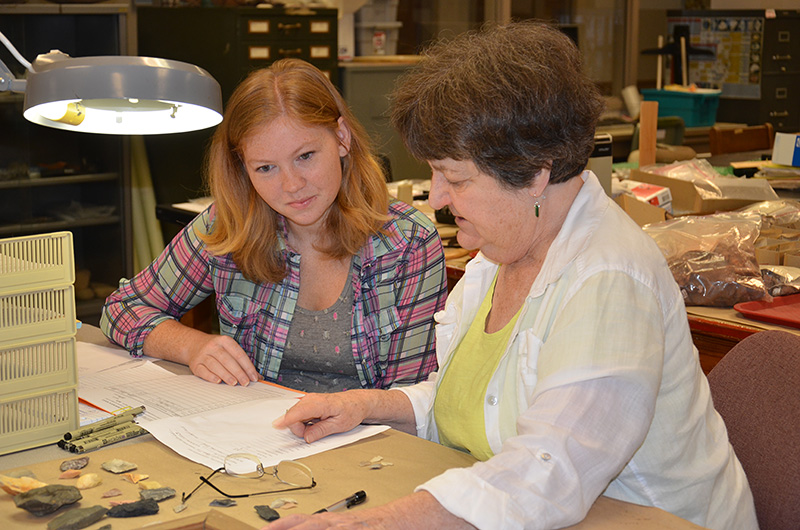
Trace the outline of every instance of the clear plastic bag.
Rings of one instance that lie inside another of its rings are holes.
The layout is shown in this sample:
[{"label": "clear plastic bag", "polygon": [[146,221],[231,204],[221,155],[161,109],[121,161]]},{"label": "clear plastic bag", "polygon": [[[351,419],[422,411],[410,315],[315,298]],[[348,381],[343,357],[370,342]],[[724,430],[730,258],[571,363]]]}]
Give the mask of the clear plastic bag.
[{"label": "clear plastic bag", "polygon": [[800,292],[800,268],[788,266],[770,265],[762,265],[761,270],[762,278],[766,288],[770,295],[774,297],[795,294]]},{"label": "clear plastic bag", "polygon": [[654,239],[664,255],[676,281],[681,289],[686,305],[729,307],[741,302],[763,299],[769,297],[762,278],[760,268],[755,256],[754,243],[760,232],[761,216],[755,213],[728,212],[714,215],[685,217],[645,226],[644,230]]}]

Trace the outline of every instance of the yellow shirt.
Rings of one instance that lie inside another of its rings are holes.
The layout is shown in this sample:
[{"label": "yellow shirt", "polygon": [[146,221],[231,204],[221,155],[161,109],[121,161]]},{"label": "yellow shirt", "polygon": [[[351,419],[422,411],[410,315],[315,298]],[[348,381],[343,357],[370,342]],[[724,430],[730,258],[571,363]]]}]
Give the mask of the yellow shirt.
[{"label": "yellow shirt", "polygon": [[437,390],[434,405],[434,414],[440,441],[444,445],[471,453],[476,458],[483,461],[487,460],[494,455],[489,445],[486,434],[483,401],[490,381],[505,350],[519,312],[499,331],[489,334],[484,331],[486,319],[492,307],[492,298],[497,277],[496,275],[476,316],[463,339],[454,352]]}]

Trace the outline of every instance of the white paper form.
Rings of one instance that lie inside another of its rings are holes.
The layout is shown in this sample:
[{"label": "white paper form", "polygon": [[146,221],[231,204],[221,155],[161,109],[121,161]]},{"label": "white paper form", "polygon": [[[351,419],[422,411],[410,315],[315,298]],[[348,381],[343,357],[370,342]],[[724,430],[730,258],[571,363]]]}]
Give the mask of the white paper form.
[{"label": "white paper form", "polygon": [[220,409],[203,414],[151,422],[145,428],[159,440],[186,458],[214,469],[221,467],[225,457],[229,454],[240,452],[253,454],[258,457],[264,466],[272,466],[283,460],[300,458],[351,443],[386,430],[388,426],[374,425],[362,425],[349,432],[330,436],[310,444],[292,434],[288,429],[275,429],[271,423],[297,401],[292,399],[262,399]]},{"label": "white paper form", "polygon": [[254,382],[245,387],[211,383],[193,375],[176,375],[146,360],[144,363],[127,364],[86,375],[79,379],[79,397],[100,408],[111,411],[126,407],[145,406],[146,412],[136,417],[137,423],[147,428],[150,422],[164,418],[188,416],[254,400],[267,398],[298,399],[302,393],[269,384]]},{"label": "white paper form", "polygon": [[100,371],[128,364],[136,364],[142,362],[146,362],[149,358],[142,357],[138,358],[133,358],[125,351],[118,348],[107,347],[85,342],[79,341],[76,343],[78,366],[78,371],[79,377]]}]

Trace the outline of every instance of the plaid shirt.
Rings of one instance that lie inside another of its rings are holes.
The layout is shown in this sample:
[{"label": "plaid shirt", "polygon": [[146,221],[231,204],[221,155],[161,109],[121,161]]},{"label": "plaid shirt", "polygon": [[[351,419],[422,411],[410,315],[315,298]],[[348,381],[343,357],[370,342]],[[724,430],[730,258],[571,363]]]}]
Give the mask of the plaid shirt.
[{"label": "plaid shirt", "polygon": [[[107,338],[140,357],[146,336],[158,324],[168,319],[178,319],[210,294],[215,293],[221,334],[233,337],[249,356],[258,371],[269,380],[276,381],[295,308],[300,284],[300,255],[286,246],[286,229],[283,221],[281,247],[289,273],[281,283],[257,283],[247,280],[229,255],[216,256],[209,253],[196,233],[209,233],[215,223],[213,204],[181,231],[151,265],[130,280],[122,279],[119,288],[106,301],[100,325]],[[394,200],[389,209],[390,220],[384,225],[386,233],[372,236],[353,260],[351,276],[354,303],[351,333],[353,357],[363,387],[384,388],[423,381],[436,367],[433,314],[443,308],[447,292],[444,254],[438,233],[429,219],[418,210]]]}]

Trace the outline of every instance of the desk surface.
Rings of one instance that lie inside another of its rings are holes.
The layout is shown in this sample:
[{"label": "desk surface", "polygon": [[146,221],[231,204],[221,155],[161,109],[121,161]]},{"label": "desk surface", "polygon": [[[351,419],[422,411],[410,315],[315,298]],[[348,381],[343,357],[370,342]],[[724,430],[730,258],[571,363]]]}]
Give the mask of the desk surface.
[{"label": "desk surface", "polygon": [[[236,507],[215,509],[254,528],[261,528],[265,523],[255,513],[253,505],[267,504],[280,497],[297,499],[299,505],[292,510],[277,510],[284,515],[294,512],[311,513],[361,489],[367,492],[369,500],[357,509],[377,506],[411,493],[416,486],[449,468],[471,465],[474,461],[471,456],[395,430],[390,430],[353,444],[302,459],[313,471],[319,486],[311,490],[273,494],[239,499]],[[187,503],[187,509],[179,514],[173,512],[182,492],[191,490],[210,471],[205,466],[189,461],[148,435],[85,454],[91,459],[84,472],[97,472],[104,480],[98,487],[82,491],[83,497],[75,506],[87,507],[99,504],[107,507],[112,499],[138,500],[138,487],[123,478],[100,469],[102,462],[117,458],[138,464],[138,472],[150,475],[150,479],[177,490],[177,497],[161,502],[158,515],[127,519],[104,519],[87,528],[95,529],[111,522],[115,530],[122,530],[162,522],[174,522],[208,512],[208,503],[220,496],[207,486],[201,487]],[[608,530],[620,528],[673,529],[696,529],[700,527],[656,508],[645,507],[602,497],[594,505],[585,520],[572,528],[583,530]],[[67,484],[71,482],[58,479],[60,462],[77,456],[52,445],[0,457],[0,473],[23,468],[31,471],[43,482]],[[43,528],[46,523],[67,509],[62,508],[51,516],[36,517],[16,507],[11,496],[0,492],[0,520],[4,521],[3,528]],[[220,476],[218,484],[243,493],[254,491],[249,480]],[[82,341],[107,344],[97,328],[83,326],[77,338]],[[379,455],[394,465],[374,470],[359,464]],[[123,492],[121,496],[110,499],[101,499],[102,493],[116,487]],[[259,480],[259,486],[271,487],[267,478]]]}]

